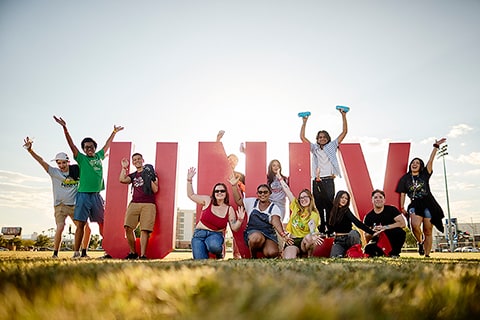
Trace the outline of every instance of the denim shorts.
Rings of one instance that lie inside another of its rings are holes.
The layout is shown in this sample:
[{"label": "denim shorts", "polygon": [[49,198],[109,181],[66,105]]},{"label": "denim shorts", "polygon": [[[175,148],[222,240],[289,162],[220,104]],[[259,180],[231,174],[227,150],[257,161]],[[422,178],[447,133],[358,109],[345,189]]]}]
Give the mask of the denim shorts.
[{"label": "denim shorts", "polygon": [[[428,208],[425,208],[423,216],[424,218],[428,218],[431,219],[432,217],[432,216]],[[414,215],[415,215],[415,208],[410,208],[409,210],[409,214]]]},{"label": "denim shorts", "polygon": [[100,223],[104,223],[104,201],[100,194],[96,193],[78,192],[76,198],[76,205],[74,211],[74,220],[86,222],[90,217],[90,221]]}]

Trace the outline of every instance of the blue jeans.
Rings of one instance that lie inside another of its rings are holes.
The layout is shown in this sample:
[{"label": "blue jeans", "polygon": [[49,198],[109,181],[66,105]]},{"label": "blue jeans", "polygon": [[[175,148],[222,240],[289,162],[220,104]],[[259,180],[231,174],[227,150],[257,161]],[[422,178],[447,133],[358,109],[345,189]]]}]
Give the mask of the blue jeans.
[{"label": "blue jeans", "polygon": [[209,252],[216,256],[217,260],[223,258],[223,251],[224,237],[222,231],[216,232],[200,229],[195,229],[191,242],[193,257],[195,259],[209,259]]},{"label": "blue jeans", "polygon": [[345,257],[346,251],[351,247],[356,244],[361,244],[361,238],[360,233],[356,230],[351,230],[347,235],[337,236],[335,238],[334,243],[331,250],[330,257]]}]

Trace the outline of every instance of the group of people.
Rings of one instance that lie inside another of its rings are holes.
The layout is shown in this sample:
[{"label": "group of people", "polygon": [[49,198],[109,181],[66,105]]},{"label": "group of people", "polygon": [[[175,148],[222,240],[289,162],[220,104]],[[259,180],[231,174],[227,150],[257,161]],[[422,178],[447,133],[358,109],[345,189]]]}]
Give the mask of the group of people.
[{"label": "group of people", "polygon": [[[234,170],[239,158],[232,154],[227,156],[233,172],[229,180],[237,210],[231,204],[227,185],[221,181],[215,184],[210,195],[195,195],[193,184],[196,168],[189,168],[187,174],[187,196],[203,208],[195,228],[191,243],[194,259],[223,258],[226,226],[235,232],[241,229],[244,218],[248,220],[244,233],[244,240],[249,249],[252,258],[262,257],[269,258],[282,257],[286,259],[311,256],[316,246],[322,246],[326,237],[334,237],[329,257],[345,257],[351,247],[362,243],[359,231],[353,225],[364,232],[368,243],[363,250],[369,256],[399,256],[406,237],[404,229],[408,220],[417,241],[419,254],[428,257],[432,248],[433,226],[443,231],[443,212],[430,191],[429,182],[436,153],[445,138],[436,141],[426,166],[421,159],[415,158],[409,163],[408,171],[400,180],[396,191],[400,194],[400,211],[394,206],[385,205],[385,192],[377,189],[372,192],[373,208],[361,222],[350,210],[350,194],[342,190],[335,193],[335,178],[341,175],[336,151],[348,132],[346,110],[340,110],[344,130],[333,141],[327,131],[322,130],[317,133],[315,144],[304,136],[309,115],[302,117],[300,140],[309,144],[312,157],[312,191],[304,189],[295,197],[289,187],[287,177],[282,174],[279,160],[272,160],[268,166],[266,181],[257,187],[256,197],[245,197],[245,176]],[[90,235],[88,220],[98,223],[100,233],[103,237],[104,201],[100,194],[104,187],[102,160],[115,136],[124,127],[116,126],[101,150],[97,151],[97,143],[90,136],[81,141],[81,151],[76,147],[63,119],[54,116],[55,121],[62,126],[68,144],[78,165],[70,165],[68,154],[61,152],[55,156],[56,168],[51,166],[33,150],[32,141],[27,137],[24,141],[24,147],[51,177],[54,197],[54,209],[57,228],[55,236],[53,258],[57,257],[66,218],[70,217],[76,225],[73,258],[88,257],[87,252]],[[158,191],[158,178],[152,165],[144,165],[143,155],[136,153],[131,156],[136,171],[129,174],[130,162],[125,157],[121,161],[120,183],[132,185],[132,199],[126,210],[124,228],[130,251],[125,259],[147,259],[146,254],[149,237],[154,228],[156,214],[155,195]],[[140,226],[140,253],[135,249],[135,230]],[[285,226],[283,222],[286,213],[286,201],[288,197],[290,216]],[[379,243],[387,239],[389,251]],[[407,195],[411,202],[405,210],[405,203]],[[224,132],[220,131],[217,137],[219,142]]]},{"label": "group of people", "polygon": [[[398,257],[406,239],[406,221],[409,221],[417,242],[419,254],[429,257],[432,246],[432,237],[433,225],[443,231],[442,221],[443,212],[430,191],[429,181],[436,152],[445,139],[436,140],[426,167],[421,159],[415,158],[410,162],[408,171],[400,180],[396,190],[400,195],[401,212],[394,206],[386,205],[385,192],[378,189],[373,190],[371,195],[373,208],[361,222],[350,210],[350,193],[342,190],[335,193],[335,178],[341,174],[336,152],[348,131],[346,110],[339,110],[342,117],[343,130],[334,141],[325,130],[318,131],[315,144],[304,136],[309,115],[302,117],[300,136],[301,141],[309,144],[312,157],[312,191],[304,189],[295,197],[289,187],[287,178],[281,172],[281,163],[277,160],[272,160],[268,166],[266,182],[257,187],[256,197],[244,197],[245,176],[233,170],[230,180],[237,211],[231,207],[228,191],[224,183],[216,183],[210,195],[195,195],[191,182],[196,172],[194,167],[188,170],[187,191],[189,198],[202,206],[201,216],[196,226],[192,240],[193,258],[208,258],[211,254],[218,258],[222,257],[227,223],[233,232],[238,231],[244,219],[248,221],[244,234],[244,239],[249,249],[251,258],[263,257],[268,258],[282,257],[286,259],[311,256],[316,246],[323,246],[325,237],[334,237],[329,257],[345,257],[353,246],[361,246],[362,238],[358,228],[365,233],[366,245],[364,249],[365,257],[385,256]],[[289,201],[290,217],[285,226],[282,222],[286,211],[286,197]],[[411,199],[407,210],[403,207],[407,196]],[[216,141],[220,141],[224,132],[220,131]]]},{"label": "group of people", "polygon": [[[81,152],[75,144],[67,128],[66,121],[60,117],[54,116],[54,120],[62,126],[66,140],[78,165],[70,165],[70,160],[67,154],[63,152],[57,154],[54,160],[57,164],[57,168],[51,166],[33,150],[33,141],[27,137],[24,141],[24,147],[51,177],[53,190],[55,219],[57,228],[55,233],[53,258],[57,258],[61,242],[61,236],[64,229],[67,217],[71,218],[76,226],[74,238],[73,252],[73,259],[88,257],[87,252],[90,240],[90,229],[88,221],[98,223],[100,234],[103,238],[104,212],[104,201],[100,193],[105,188],[102,162],[116,134],[125,128],[121,126],[114,126],[113,131],[102,148],[97,152],[97,142],[88,136],[81,141]],[[143,155],[136,153],[132,157],[132,162],[137,171],[129,174],[129,160],[125,158],[121,160],[122,167],[119,178],[119,183],[132,184],[132,199],[126,211],[124,227],[130,251],[126,259],[146,259],[146,253],[149,236],[153,229],[156,215],[155,194],[158,190],[158,181],[154,168],[150,165],[144,165]],[[140,225],[140,254],[137,253],[135,246],[135,229]],[[110,258],[107,253],[104,258]]]}]

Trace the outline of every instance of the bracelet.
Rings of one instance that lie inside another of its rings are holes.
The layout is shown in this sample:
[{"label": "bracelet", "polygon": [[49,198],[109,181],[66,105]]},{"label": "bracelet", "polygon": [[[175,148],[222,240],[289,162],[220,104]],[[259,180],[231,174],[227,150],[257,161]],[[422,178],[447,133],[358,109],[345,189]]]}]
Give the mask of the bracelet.
[{"label": "bracelet", "polygon": [[192,179],[187,179],[187,182],[192,183]]},{"label": "bracelet", "polygon": [[440,146],[438,143],[435,143],[434,142],[433,147],[438,149]]}]

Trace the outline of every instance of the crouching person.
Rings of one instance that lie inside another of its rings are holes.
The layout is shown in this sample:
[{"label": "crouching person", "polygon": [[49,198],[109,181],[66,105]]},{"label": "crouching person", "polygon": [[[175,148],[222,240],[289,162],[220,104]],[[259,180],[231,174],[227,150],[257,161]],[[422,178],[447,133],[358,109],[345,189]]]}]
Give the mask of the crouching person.
[{"label": "crouching person", "polygon": [[[393,257],[399,257],[402,248],[406,239],[406,233],[403,229],[406,225],[405,220],[399,210],[393,206],[385,205],[385,192],[377,189],[372,192],[372,197],[373,209],[364,218],[364,224],[371,228],[375,231],[375,235],[365,234],[368,243],[364,249],[365,253],[372,257],[385,255]],[[381,233],[385,233],[386,239],[381,239]],[[389,242],[385,244],[380,243],[385,241]]]}]

